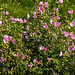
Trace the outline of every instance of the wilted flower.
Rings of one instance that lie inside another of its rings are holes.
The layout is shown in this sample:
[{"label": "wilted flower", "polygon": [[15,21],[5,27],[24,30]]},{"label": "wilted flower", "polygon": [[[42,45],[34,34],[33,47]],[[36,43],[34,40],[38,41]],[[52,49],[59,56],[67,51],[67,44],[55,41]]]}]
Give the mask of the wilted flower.
[{"label": "wilted flower", "polygon": [[31,65],[28,65],[28,67],[33,67],[33,64],[29,64]]},{"label": "wilted flower", "polygon": [[69,10],[68,13],[70,14],[74,14],[72,13],[74,12]]},{"label": "wilted flower", "polygon": [[71,66],[74,65],[74,62],[71,62],[70,64]]}]

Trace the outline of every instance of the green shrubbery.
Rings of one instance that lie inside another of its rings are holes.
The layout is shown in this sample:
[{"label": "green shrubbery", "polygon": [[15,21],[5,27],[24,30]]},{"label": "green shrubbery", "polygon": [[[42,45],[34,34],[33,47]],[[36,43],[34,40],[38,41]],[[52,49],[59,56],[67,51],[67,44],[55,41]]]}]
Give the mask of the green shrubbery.
[{"label": "green shrubbery", "polygon": [[[74,30],[75,32],[74,12],[73,8],[66,8],[67,2],[67,1],[62,2],[55,0],[55,2],[51,1],[48,2],[48,3],[44,1],[39,3],[39,5],[36,3],[35,9],[33,10],[28,14],[28,12],[26,16],[22,14],[23,16],[22,18],[19,14],[17,18],[13,17],[8,9],[8,5],[6,5],[7,7],[7,9],[6,9],[4,4],[3,9],[1,7],[0,12],[1,13],[0,20],[0,57],[0,74],[3,75],[26,75],[24,74],[29,75],[74,75],[75,71],[75,44],[74,46],[75,40],[75,35]],[[15,12],[17,12],[16,9]]]}]

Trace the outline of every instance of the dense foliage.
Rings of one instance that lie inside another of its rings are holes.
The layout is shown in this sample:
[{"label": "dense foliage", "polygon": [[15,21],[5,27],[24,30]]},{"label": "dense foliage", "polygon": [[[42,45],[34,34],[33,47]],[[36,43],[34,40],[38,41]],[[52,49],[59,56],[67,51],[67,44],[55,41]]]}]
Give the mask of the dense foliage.
[{"label": "dense foliage", "polygon": [[[60,1],[55,0],[55,1],[52,0],[47,2],[45,1],[41,1],[38,3],[39,2],[35,0],[35,5],[32,11],[26,15],[23,14],[17,17],[16,15],[16,17],[12,14],[10,12],[7,8],[8,8],[7,4],[5,9],[5,5],[2,5],[0,9],[0,47],[0,74],[3,75],[26,75],[47,75],[74,75],[75,73],[75,35],[75,24],[74,11],[75,11],[73,7],[75,6],[73,5],[71,5],[73,6],[68,8],[67,4],[69,4],[68,1],[58,0]],[[15,0],[10,0],[14,5],[14,1],[17,1]],[[15,12],[17,12],[17,11],[16,9]],[[31,2],[33,1],[31,0],[30,0]],[[27,0],[22,0],[25,1]],[[18,11],[19,12],[20,12],[20,10]],[[9,0],[8,1],[9,3]]]}]

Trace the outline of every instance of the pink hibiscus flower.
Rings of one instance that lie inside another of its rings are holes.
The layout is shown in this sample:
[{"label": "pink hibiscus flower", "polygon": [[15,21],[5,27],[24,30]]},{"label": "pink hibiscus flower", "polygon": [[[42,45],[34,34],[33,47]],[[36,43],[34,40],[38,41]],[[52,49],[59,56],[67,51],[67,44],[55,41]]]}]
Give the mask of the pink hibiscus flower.
[{"label": "pink hibiscus flower", "polygon": [[58,8],[54,8],[54,11],[58,11]]},{"label": "pink hibiscus flower", "polygon": [[68,48],[69,53],[70,52],[74,50],[75,49],[71,46],[69,47]]},{"label": "pink hibiscus flower", "polygon": [[75,26],[75,22],[71,22],[70,25],[72,27],[74,27]]},{"label": "pink hibiscus flower", "polygon": [[63,0],[59,0],[60,3],[63,4]]},{"label": "pink hibiscus flower", "polygon": [[72,13],[74,12],[69,10],[68,13],[70,14],[74,14]]},{"label": "pink hibiscus flower", "polygon": [[47,23],[46,22],[45,25],[43,26],[46,30],[48,27]]},{"label": "pink hibiscus flower", "polygon": [[68,36],[68,32],[65,31],[64,34],[65,38],[66,37]]},{"label": "pink hibiscus flower", "polygon": [[28,65],[28,67],[33,67],[33,64],[29,64],[31,65]]},{"label": "pink hibiscus flower", "polygon": [[41,6],[40,5],[39,10],[42,14],[44,10],[45,11],[43,6]]},{"label": "pink hibiscus flower", "polygon": [[74,33],[73,35],[70,31],[70,35],[71,39],[75,39]]},{"label": "pink hibiscus flower", "polygon": [[48,7],[48,2],[43,3],[45,4],[45,7]]},{"label": "pink hibiscus flower", "polygon": [[33,62],[38,64],[39,63],[38,60],[34,59]]},{"label": "pink hibiscus flower", "polygon": [[49,61],[52,59],[48,58],[46,59]]},{"label": "pink hibiscus flower", "polygon": [[60,26],[60,23],[59,22],[55,22],[53,23],[56,27]]}]

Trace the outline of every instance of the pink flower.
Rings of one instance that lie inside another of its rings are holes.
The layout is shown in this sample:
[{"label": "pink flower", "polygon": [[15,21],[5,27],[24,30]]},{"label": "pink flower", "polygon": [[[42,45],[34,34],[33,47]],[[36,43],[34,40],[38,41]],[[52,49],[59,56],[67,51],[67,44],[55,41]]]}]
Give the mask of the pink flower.
[{"label": "pink flower", "polygon": [[50,21],[51,25],[52,24],[53,20],[52,18]]},{"label": "pink flower", "polygon": [[47,23],[46,22],[45,25],[43,26],[46,30],[48,27]]},{"label": "pink flower", "polygon": [[5,15],[5,11],[3,11],[3,15]]},{"label": "pink flower", "polygon": [[55,22],[53,23],[56,27],[60,26],[60,23],[59,22]]},{"label": "pink flower", "polygon": [[27,13],[27,19],[31,18],[30,17],[29,13],[28,15]]},{"label": "pink flower", "polygon": [[15,21],[19,21],[20,19],[19,18],[15,18]]},{"label": "pink flower", "polygon": [[73,47],[74,45],[74,43],[72,42]]},{"label": "pink flower", "polygon": [[22,55],[24,56],[21,58],[26,59],[26,55]]},{"label": "pink flower", "polygon": [[70,35],[71,39],[75,39],[74,33],[73,35],[70,31]]},{"label": "pink flower", "polygon": [[2,23],[2,21],[0,21],[0,26]]},{"label": "pink flower", "polygon": [[48,12],[49,12],[48,8],[47,11]]},{"label": "pink flower", "polygon": [[0,57],[0,62],[1,64],[4,60],[3,57]]},{"label": "pink flower", "polygon": [[70,25],[71,27],[75,26],[75,22],[71,22]]},{"label": "pink flower", "polygon": [[13,38],[11,36],[8,37],[9,41]]},{"label": "pink flower", "polygon": [[8,13],[10,12],[6,11],[6,15],[10,14]]},{"label": "pink flower", "polygon": [[29,64],[31,65],[28,65],[28,67],[33,67],[33,64]]},{"label": "pink flower", "polygon": [[13,40],[13,44],[16,44],[16,40]]},{"label": "pink flower", "polygon": [[29,37],[27,33],[25,36],[25,39],[28,39]]},{"label": "pink flower", "polygon": [[44,48],[44,46],[39,47],[40,50],[43,50]]},{"label": "pink flower", "polygon": [[39,5],[40,7],[43,3],[44,2],[39,2],[38,6]]},{"label": "pink flower", "polygon": [[33,14],[34,15],[33,18],[37,18],[36,13],[35,11]]},{"label": "pink flower", "polygon": [[19,21],[21,23],[23,23],[23,21],[21,17]]},{"label": "pink flower", "polygon": [[8,43],[9,41],[8,35],[4,35],[3,37],[3,41],[4,43]]},{"label": "pink flower", "polygon": [[27,20],[24,19],[24,23],[27,23]]},{"label": "pink flower", "polygon": [[38,64],[39,63],[38,60],[34,59],[33,62]]},{"label": "pink flower", "polygon": [[60,20],[60,17],[58,16],[55,18],[58,20]]},{"label": "pink flower", "polygon": [[43,13],[42,11],[45,11],[43,6],[40,6],[39,9],[40,12]]},{"label": "pink flower", "polygon": [[70,52],[74,50],[75,49],[71,46],[69,47],[68,48],[69,53]]},{"label": "pink flower", "polygon": [[53,15],[55,16],[55,13],[50,14]]},{"label": "pink flower", "polygon": [[27,26],[26,27],[29,31],[29,26]]},{"label": "pink flower", "polygon": [[46,59],[49,61],[52,59],[48,58]]},{"label": "pink flower", "polygon": [[65,31],[64,34],[65,38],[66,37],[68,36],[68,32]]},{"label": "pink flower", "polygon": [[69,10],[68,13],[70,14],[74,14],[72,13],[74,12]]},{"label": "pink flower", "polygon": [[15,20],[11,15],[10,18],[11,20]]},{"label": "pink flower", "polygon": [[59,0],[60,3],[63,4],[63,0]]},{"label": "pink flower", "polygon": [[44,48],[44,51],[48,50],[46,49],[48,48]]},{"label": "pink flower", "polygon": [[59,55],[61,58],[62,54],[62,50]]},{"label": "pink flower", "polygon": [[54,11],[58,11],[58,8],[55,8]]},{"label": "pink flower", "polygon": [[16,57],[20,54],[18,53],[13,56]]},{"label": "pink flower", "polygon": [[45,7],[48,7],[48,2],[43,3],[45,4]]}]

